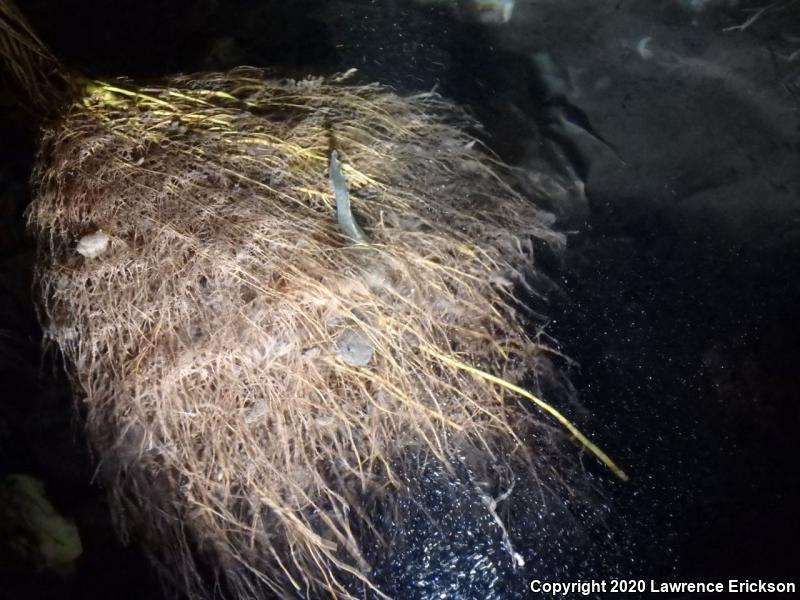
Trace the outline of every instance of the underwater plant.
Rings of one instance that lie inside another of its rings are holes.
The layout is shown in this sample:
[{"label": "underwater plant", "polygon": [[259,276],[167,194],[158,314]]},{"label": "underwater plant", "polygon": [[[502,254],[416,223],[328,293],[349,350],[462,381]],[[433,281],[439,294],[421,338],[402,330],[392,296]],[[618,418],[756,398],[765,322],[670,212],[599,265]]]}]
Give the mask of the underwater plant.
[{"label": "underwater plant", "polygon": [[253,598],[269,591],[281,597],[358,597],[360,589],[384,598],[364,549],[382,538],[373,516],[392,512],[395,494],[429,461],[455,479],[468,471],[476,481],[474,488],[503,531],[510,561],[522,564],[495,510],[494,495],[537,469],[544,408],[622,478],[626,475],[556,410],[524,387],[555,377],[547,346],[529,331],[514,289],[527,286],[535,239],[559,249],[565,238],[552,228],[553,218],[524,193],[520,178],[466,132],[477,125],[466,112],[432,92],[403,97],[377,84],[350,85],[349,73],[325,78],[281,79],[254,68],[170,77],[159,81],[99,80],[69,71],[46,49],[11,3],[0,0],[0,51],[11,75],[45,119],[33,182],[35,197],[28,214],[30,231],[38,242],[36,283],[44,332],[62,351],[122,536],[140,540],[165,580],[190,597],[211,597],[219,587],[232,598]]}]

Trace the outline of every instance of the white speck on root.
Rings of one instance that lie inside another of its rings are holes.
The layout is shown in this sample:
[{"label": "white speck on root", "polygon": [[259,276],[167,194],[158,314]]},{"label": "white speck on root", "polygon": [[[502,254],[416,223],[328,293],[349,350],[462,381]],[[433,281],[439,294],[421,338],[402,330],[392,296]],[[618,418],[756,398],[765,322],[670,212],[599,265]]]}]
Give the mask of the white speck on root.
[{"label": "white speck on root", "polygon": [[76,249],[78,253],[87,258],[91,259],[96,258],[105,253],[108,247],[110,240],[109,236],[102,230],[97,230],[96,232],[83,236],[78,242]]}]

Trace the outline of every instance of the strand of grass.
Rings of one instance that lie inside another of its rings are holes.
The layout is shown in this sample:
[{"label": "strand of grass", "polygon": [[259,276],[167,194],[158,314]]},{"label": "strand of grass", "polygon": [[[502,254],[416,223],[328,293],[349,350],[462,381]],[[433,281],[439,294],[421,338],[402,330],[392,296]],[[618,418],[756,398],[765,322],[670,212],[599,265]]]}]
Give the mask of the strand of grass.
[{"label": "strand of grass", "polygon": [[47,112],[59,109],[62,101],[62,84],[66,84],[69,78],[62,65],[50,52],[12,2],[0,0],[0,76],[5,80],[1,71],[5,70],[20,87],[19,91],[26,93],[37,109]]},{"label": "strand of grass", "polygon": [[6,36],[24,47],[30,52],[39,56],[47,60],[54,60],[47,48],[35,32],[29,25],[24,17],[12,3],[5,1],[0,1],[0,30]]},{"label": "strand of grass", "polygon": [[743,23],[733,26],[723,28],[722,31],[725,32],[734,31],[743,32],[751,26],[764,15],[776,7],[779,3],[774,1],[773,3],[760,8],[745,21]]},{"label": "strand of grass", "polygon": [[501,378],[497,377],[449,356],[443,354],[434,348],[425,345],[420,348],[435,358],[448,365],[459,369],[477,377],[501,386],[529,400],[541,409],[552,416],[574,436],[581,444],[593,454],[622,481],[628,481],[629,477],[607,454],[590,440],[560,412],[552,406],[524,389]]},{"label": "strand of grass", "polygon": [[173,111],[177,111],[175,105],[150,95],[125,89],[99,80],[91,80],[84,83],[84,88],[87,95],[91,95],[106,92],[103,96],[104,100],[107,94],[126,96],[165,107]]}]

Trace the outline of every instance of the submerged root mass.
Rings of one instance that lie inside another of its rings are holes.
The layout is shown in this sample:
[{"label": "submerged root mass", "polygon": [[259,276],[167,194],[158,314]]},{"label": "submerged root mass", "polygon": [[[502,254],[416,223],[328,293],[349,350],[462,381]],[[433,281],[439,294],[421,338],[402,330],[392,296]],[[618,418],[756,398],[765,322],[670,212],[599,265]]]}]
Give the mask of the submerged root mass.
[{"label": "submerged root mass", "polygon": [[[560,246],[564,240],[550,228],[551,218],[509,183],[514,175],[464,132],[474,125],[467,115],[432,93],[403,98],[380,86],[347,86],[331,80],[274,81],[251,69],[175,79],[153,86],[85,82],[85,92],[45,134],[29,221],[40,247],[38,281],[47,333],[62,348],[87,414],[87,427],[122,530],[141,536],[165,576],[191,597],[211,597],[207,568],[232,598],[254,598],[268,590],[282,596],[350,598],[359,585],[381,595],[371,578],[364,540],[380,537],[369,515],[387,504],[408,477],[410,458],[424,456],[447,469],[455,460],[482,474],[534,468],[531,438],[540,418],[513,391],[459,369],[462,362],[518,385],[550,374],[543,348],[525,332],[512,294],[532,262],[532,239]],[[338,230],[327,166],[332,149],[339,154],[354,213],[369,242],[355,245]],[[86,240],[101,240],[90,256],[76,250]]]}]

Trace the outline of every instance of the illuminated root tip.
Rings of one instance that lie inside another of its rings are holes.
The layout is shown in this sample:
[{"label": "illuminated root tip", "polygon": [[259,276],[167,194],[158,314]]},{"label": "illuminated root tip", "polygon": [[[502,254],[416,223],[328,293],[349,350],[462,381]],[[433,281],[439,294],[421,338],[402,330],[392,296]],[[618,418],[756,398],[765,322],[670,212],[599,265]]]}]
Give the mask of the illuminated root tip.
[{"label": "illuminated root tip", "polygon": [[434,348],[423,346],[422,350],[443,363],[469,373],[474,376],[499,385],[531,401],[541,409],[552,416],[564,427],[587,449],[593,454],[622,481],[628,481],[629,477],[606,453],[595,444],[561,413],[552,406],[524,389],[505,380],[443,354]]}]

